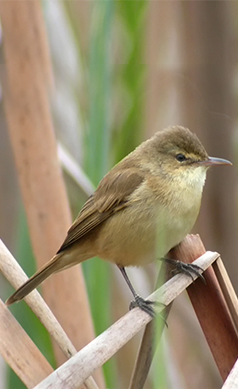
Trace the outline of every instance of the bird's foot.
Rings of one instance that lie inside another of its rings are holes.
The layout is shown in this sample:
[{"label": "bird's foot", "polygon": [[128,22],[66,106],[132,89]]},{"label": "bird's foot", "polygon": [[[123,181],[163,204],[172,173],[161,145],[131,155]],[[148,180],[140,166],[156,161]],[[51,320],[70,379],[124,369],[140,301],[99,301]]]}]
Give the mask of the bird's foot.
[{"label": "bird's foot", "polygon": [[[144,311],[152,317],[153,320],[156,316],[156,313],[152,305],[162,305],[165,309],[165,305],[162,303],[156,302],[158,301],[145,300],[141,297],[138,295],[136,295],[134,300],[130,303],[129,309],[131,310],[136,307],[138,307],[142,310]],[[168,325],[163,315],[159,314],[159,316],[162,320],[168,329]]]},{"label": "bird's foot", "polygon": [[154,309],[152,305],[156,303],[155,302],[150,300],[146,300],[139,296],[140,295],[135,295],[135,299],[130,303],[129,309],[131,310],[136,307],[138,307],[143,311],[144,311],[148,314],[153,318],[155,317],[155,313]]},{"label": "bird's foot", "polygon": [[204,271],[201,267],[192,263],[186,263],[172,259],[168,258],[164,258],[168,263],[175,267],[173,271],[172,270],[173,274],[183,273],[190,277],[194,282],[194,275],[198,277],[206,284],[206,281],[204,277],[204,276],[200,273]]}]

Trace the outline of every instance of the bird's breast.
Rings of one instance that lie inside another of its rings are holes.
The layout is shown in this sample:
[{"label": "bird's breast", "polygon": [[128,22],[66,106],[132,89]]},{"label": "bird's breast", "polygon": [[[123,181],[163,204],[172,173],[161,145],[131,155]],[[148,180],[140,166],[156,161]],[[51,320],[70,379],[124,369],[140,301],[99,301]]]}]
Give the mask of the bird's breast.
[{"label": "bird's breast", "polygon": [[180,243],[185,236],[190,232],[197,218],[200,207],[201,198],[201,194],[193,190],[181,191],[177,190],[174,194],[169,193],[168,201],[162,198],[162,194],[152,190],[145,182],[144,187],[140,187],[137,192],[135,191],[128,201],[127,207],[115,214],[107,220],[101,230],[97,246],[97,255],[102,258],[123,266],[139,266],[144,265],[158,258],[165,256],[170,249]]}]

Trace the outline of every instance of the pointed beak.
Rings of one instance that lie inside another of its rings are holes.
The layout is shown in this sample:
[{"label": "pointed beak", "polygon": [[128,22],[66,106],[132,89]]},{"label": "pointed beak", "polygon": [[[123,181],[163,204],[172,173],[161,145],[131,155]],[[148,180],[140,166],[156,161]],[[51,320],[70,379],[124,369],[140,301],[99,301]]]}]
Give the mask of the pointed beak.
[{"label": "pointed beak", "polygon": [[213,157],[209,157],[208,160],[204,161],[203,160],[200,164],[204,165],[210,167],[208,166],[221,165],[231,165],[233,164],[229,161],[224,159]]}]

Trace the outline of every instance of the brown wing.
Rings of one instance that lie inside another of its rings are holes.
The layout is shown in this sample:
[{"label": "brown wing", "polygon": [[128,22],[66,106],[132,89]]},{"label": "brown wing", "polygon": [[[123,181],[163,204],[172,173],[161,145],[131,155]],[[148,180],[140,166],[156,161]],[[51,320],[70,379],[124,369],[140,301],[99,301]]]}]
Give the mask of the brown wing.
[{"label": "brown wing", "polygon": [[128,197],[140,184],[144,180],[144,176],[133,169],[128,169],[118,172],[111,171],[107,174],[100,183],[97,189],[84,205],[75,221],[69,230],[65,240],[58,252],[59,253],[91,231],[114,213],[122,209],[127,206]]}]

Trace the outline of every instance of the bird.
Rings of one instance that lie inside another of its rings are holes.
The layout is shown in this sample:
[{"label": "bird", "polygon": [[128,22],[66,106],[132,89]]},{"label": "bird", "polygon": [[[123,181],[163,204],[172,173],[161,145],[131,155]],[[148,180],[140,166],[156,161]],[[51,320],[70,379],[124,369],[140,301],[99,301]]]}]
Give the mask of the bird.
[{"label": "bird", "polygon": [[[128,277],[125,268],[129,266],[144,266],[159,258],[165,258],[167,253],[181,242],[194,226],[199,213],[204,185],[208,168],[214,165],[231,165],[230,161],[219,158],[209,157],[204,147],[196,135],[187,128],[179,125],[173,125],[157,132],[149,139],[143,142],[133,151],[112,168],[103,178],[95,191],[86,201],[73,224],[69,229],[66,237],[61,246],[53,258],[40,269],[36,273],[8,298],[5,305],[10,305],[22,299],[52,274],[68,268],[96,256],[117,265],[120,270],[134,297],[132,307],[138,306],[154,318],[154,311],[151,301],[144,299],[137,294]],[[198,267],[188,263],[185,267],[185,272],[193,272],[199,276]]]}]

